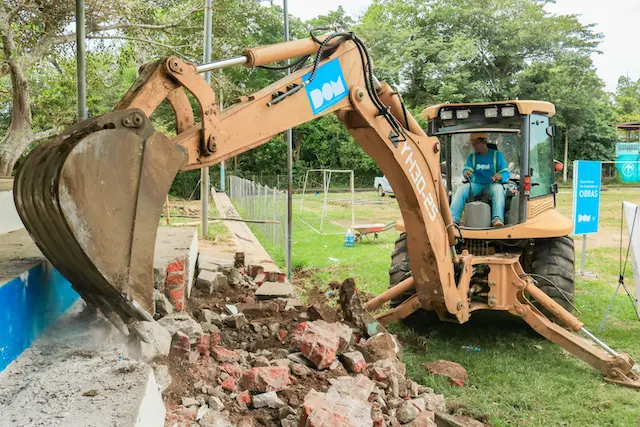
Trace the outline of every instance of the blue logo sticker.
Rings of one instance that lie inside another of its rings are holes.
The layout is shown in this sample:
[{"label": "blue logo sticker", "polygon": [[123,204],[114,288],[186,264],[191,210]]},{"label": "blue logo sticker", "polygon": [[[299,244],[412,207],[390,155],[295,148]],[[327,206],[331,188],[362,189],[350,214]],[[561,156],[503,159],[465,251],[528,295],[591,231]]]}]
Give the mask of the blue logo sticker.
[{"label": "blue logo sticker", "polygon": [[[305,88],[314,116],[334,105],[346,97],[348,94],[343,74],[338,57],[319,67],[314,79]],[[302,80],[305,81],[309,78],[311,73],[302,76]]]},{"label": "blue logo sticker", "polygon": [[573,212],[574,234],[588,234],[598,232],[601,182],[601,162],[578,160],[574,161],[573,176]]}]

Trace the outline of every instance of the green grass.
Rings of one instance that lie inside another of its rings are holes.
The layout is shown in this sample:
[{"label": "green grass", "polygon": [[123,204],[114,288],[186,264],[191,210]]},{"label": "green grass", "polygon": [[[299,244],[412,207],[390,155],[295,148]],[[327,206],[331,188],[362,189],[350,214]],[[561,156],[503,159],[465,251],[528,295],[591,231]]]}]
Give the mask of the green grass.
[{"label": "green grass", "polygon": [[[451,409],[457,413],[468,414],[496,426],[640,426],[640,392],[604,382],[600,373],[561,348],[535,334],[528,326],[517,319],[491,312],[479,312],[464,326],[430,320],[415,329],[399,324],[390,327],[404,342],[404,360],[411,378],[444,394]],[[597,334],[597,329],[615,289],[619,272],[618,243],[612,240],[619,234],[620,205],[622,200],[637,201],[640,196],[639,188],[624,188],[602,192],[601,233],[589,239],[587,270],[598,274],[597,279],[577,276],[575,299],[585,326],[614,348],[640,360],[640,324],[625,294],[618,295],[603,332]],[[394,229],[380,235],[379,239],[349,248],[343,246],[344,235],[319,235],[299,220],[299,196],[294,211],[293,251],[294,267],[305,271],[309,284],[324,286],[330,281],[354,277],[360,289],[374,295],[387,289],[390,256],[397,233]],[[451,386],[446,380],[428,375],[422,367],[423,362],[444,359],[461,363],[470,374],[465,388]],[[393,198],[383,198],[381,204],[359,204],[356,209],[356,223],[391,222],[400,217],[397,204]],[[350,210],[344,206],[330,205],[328,213],[330,220],[342,225],[350,223]],[[559,211],[571,217],[571,193],[558,194]],[[321,199],[304,200],[311,216],[321,205]],[[362,201],[381,202],[374,193],[361,193],[356,196]],[[625,275],[629,287],[634,288],[630,264]],[[576,238],[577,257],[576,266],[580,265],[581,239]],[[283,266],[282,251],[275,253],[276,262]],[[480,347],[480,352],[465,350],[463,346]],[[267,250],[274,250],[271,244],[266,244]]]}]

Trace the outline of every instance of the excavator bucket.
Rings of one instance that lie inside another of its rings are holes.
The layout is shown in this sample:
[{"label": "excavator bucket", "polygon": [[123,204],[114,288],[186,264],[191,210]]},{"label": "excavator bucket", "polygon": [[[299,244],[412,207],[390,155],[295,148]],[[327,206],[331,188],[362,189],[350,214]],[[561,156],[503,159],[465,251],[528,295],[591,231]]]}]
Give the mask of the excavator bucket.
[{"label": "excavator bucket", "polygon": [[52,142],[38,146],[27,157],[14,180],[14,196],[18,212],[25,226],[40,249],[56,268],[69,280],[76,291],[88,302],[98,307],[120,329],[134,320],[150,320],[154,314],[153,283],[153,259],[156,234],[164,201],[177,172],[186,161],[186,153],[182,148],[173,144],[161,133],[155,131],[146,115],[139,110],[129,109],[110,113],[78,123]]}]

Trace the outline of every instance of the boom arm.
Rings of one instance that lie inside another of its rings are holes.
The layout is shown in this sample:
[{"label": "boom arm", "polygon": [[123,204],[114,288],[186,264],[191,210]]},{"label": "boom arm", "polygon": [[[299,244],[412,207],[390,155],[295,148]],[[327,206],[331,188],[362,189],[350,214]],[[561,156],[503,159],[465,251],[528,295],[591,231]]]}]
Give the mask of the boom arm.
[{"label": "boom arm", "polygon": [[[454,240],[452,227],[449,235],[446,226],[452,222],[439,168],[439,142],[437,138],[427,136],[388,85],[382,82],[376,90],[379,99],[389,111],[382,114],[368,93],[364,69],[356,42],[344,40],[319,65],[315,79],[303,87],[312,66],[298,71],[247,97],[220,114],[213,91],[198,73],[197,67],[172,57],[145,66],[137,82],[118,105],[117,109],[140,109],[149,117],[165,98],[176,113],[177,134],[171,141],[187,150],[188,160],[182,169],[187,170],[213,165],[267,142],[274,136],[288,129],[329,113],[336,113],[356,140],[381,168],[394,188],[404,220],[411,232],[409,248],[413,271],[417,286],[428,288],[424,295],[439,295],[442,302],[452,313],[456,312],[457,297],[447,298],[440,288],[455,289],[454,277],[449,246]],[[319,46],[311,39],[292,42],[294,48],[288,51],[286,43],[249,50],[245,54],[250,58],[264,58],[269,61],[287,59],[293,55],[308,55],[316,52]],[[196,124],[187,98],[182,90],[183,86],[193,95],[200,108],[201,124]],[[340,81],[320,74],[327,63],[332,70],[336,69],[336,61],[341,72]],[[321,102],[311,96],[323,96],[322,102],[338,101],[314,114],[313,102]],[[296,87],[301,89],[275,104],[274,99]],[[301,43],[308,50],[301,50]]]}]

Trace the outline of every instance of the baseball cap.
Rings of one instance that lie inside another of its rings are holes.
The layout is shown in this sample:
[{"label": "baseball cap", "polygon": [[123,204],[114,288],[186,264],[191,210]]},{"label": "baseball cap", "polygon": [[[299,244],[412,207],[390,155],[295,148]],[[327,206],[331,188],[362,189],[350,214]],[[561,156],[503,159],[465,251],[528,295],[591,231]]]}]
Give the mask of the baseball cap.
[{"label": "baseball cap", "polygon": [[472,133],[469,139],[469,141],[473,143],[474,141],[479,140],[484,140],[486,143],[488,140],[488,134],[483,132],[479,132],[481,133]]}]

